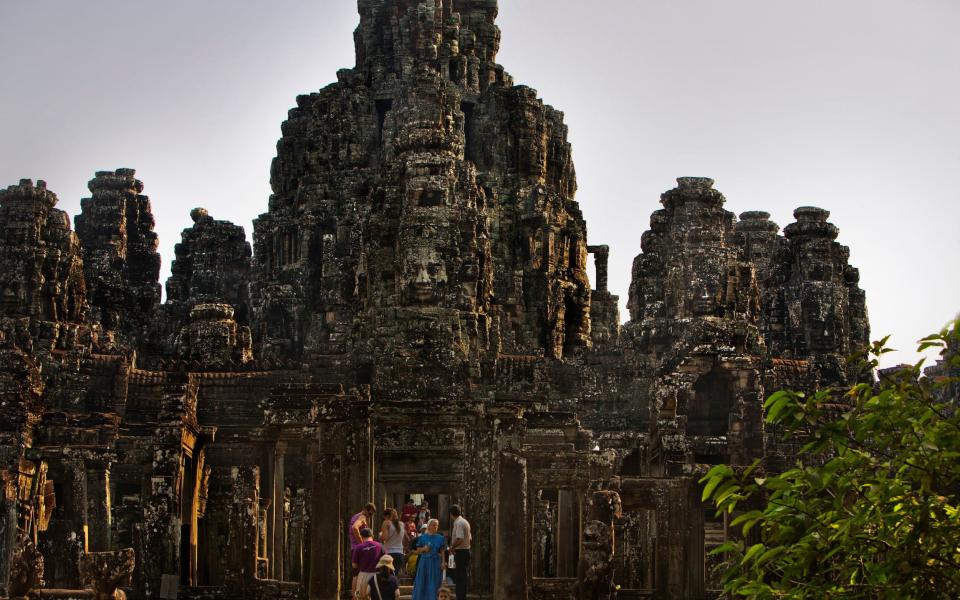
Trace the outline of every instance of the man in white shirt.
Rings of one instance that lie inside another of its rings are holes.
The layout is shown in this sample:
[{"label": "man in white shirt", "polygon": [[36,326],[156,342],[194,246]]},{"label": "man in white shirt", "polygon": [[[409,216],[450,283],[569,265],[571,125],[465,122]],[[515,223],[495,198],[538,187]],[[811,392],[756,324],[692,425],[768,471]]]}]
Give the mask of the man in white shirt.
[{"label": "man in white shirt", "polygon": [[456,600],[466,600],[469,583],[469,567],[471,556],[471,544],[472,538],[470,524],[462,515],[459,505],[452,505],[449,510],[449,514],[453,518],[451,530],[451,542],[449,548],[453,552],[455,565],[454,574],[454,581],[456,588]]}]

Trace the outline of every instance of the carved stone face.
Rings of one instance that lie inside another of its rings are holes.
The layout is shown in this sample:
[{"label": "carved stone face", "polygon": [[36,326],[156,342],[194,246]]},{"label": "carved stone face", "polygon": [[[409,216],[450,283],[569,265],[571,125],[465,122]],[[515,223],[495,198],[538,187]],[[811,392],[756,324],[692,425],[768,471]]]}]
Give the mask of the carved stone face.
[{"label": "carved stone face", "polygon": [[5,314],[15,314],[20,312],[21,303],[19,282],[12,281],[7,284],[0,296],[0,309]]},{"label": "carved stone face", "polygon": [[816,281],[827,281],[833,278],[833,266],[830,242],[826,240],[817,240],[816,242],[808,244],[804,249],[801,259],[801,269],[803,274],[806,279]]},{"label": "carved stone face", "polygon": [[686,232],[685,239],[686,244],[690,247],[697,248],[705,248],[718,246],[722,242],[721,229],[718,227],[712,227],[706,224],[703,224],[692,227]]},{"label": "carved stone face", "polygon": [[[447,269],[444,260],[436,248],[423,245],[416,245],[405,250],[403,260],[403,274],[404,296],[408,303],[416,305],[436,305],[440,300],[448,279]],[[425,239],[421,238],[410,242],[430,243]]]},{"label": "carved stone face", "polygon": [[691,314],[696,317],[715,316],[717,311],[717,303],[716,294],[712,292],[704,286],[694,286],[689,294],[688,299]]},{"label": "carved stone face", "polygon": [[25,278],[18,273],[10,275],[6,282],[2,297],[4,311],[8,314],[24,315],[32,313],[34,301],[32,290],[37,290],[43,284],[41,275],[37,273]]},{"label": "carved stone face", "polygon": [[468,262],[461,267],[460,278],[460,287],[461,303],[465,305],[474,305],[477,299],[478,277],[479,267],[476,263]]}]

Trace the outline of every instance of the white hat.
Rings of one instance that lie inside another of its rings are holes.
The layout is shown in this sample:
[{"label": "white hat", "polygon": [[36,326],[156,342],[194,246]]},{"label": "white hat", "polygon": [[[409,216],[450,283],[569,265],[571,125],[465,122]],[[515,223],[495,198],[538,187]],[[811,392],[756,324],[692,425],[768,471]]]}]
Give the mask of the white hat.
[{"label": "white hat", "polygon": [[392,571],[395,570],[393,557],[388,554],[384,554],[380,559],[376,567],[378,569],[382,567],[386,567]]}]

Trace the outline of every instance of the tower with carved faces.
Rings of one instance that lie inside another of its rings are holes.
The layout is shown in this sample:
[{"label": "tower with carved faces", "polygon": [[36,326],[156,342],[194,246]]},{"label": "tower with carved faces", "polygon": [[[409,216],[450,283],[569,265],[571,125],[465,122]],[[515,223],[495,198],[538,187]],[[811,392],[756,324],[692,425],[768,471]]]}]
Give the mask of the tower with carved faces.
[{"label": "tower with carved faces", "polygon": [[[542,355],[558,359],[591,345],[590,292],[586,271],[586,226],[574,198],[576,183],[562,114],[543,104],[532,89],[516,85],[495,61],[500,39],[496,2],[471,0],[360,0],[356,67],[338,72],[338,81],[315,94],[300,97],[284,126],[272,172],[273,193],[268,211],[256,221],[253,299],[260,326],[254,333],[259,356],[291,354],[308,363],[330,354],[352,355],[357,372],[396,382],[390,374],[398,368],[423,374],[438,366],[464,383],[494,369],[498,354]],[[410,337],[425,339],[418,351],[407,348]],[[448,379],[433,388],[447,388]]]}]

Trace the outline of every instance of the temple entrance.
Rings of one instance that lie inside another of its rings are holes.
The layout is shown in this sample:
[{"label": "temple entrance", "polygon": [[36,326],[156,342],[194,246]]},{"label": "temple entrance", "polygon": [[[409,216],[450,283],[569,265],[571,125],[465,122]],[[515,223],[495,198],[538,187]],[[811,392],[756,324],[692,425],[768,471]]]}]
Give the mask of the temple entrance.
[{"label": "temple entrance", "polygon": [[451,495],[446,493],[429,493],[421,492],[412,492],[394,493],[388,496],[385,507],[394,508],[402,515],[402,511],[408,499],[412,499],[414,504],[418,509],[426,502],[431,513],[431,517],[439,520],[441,533],[449,533],[450,526],[449,507],[455,503],[451,501]]},{"label": "temple entrance", "polygon": [[729,425],[729,417],[732,407],[732,384],[728,375],[719,371],[715,370],[700,377],[694,386],[694,401],[688,409],[688,421],[687,432],[692,435],[718,436],[727,434]]},{"label": "temple entrance", "polygon": [[534,495],[532,508],[533,534],[533,569],[532,576],[536,578],[568,578],[575,577],[579,555],[581,528],[581,499],[577,490],[549,488],[537,490]]}]

